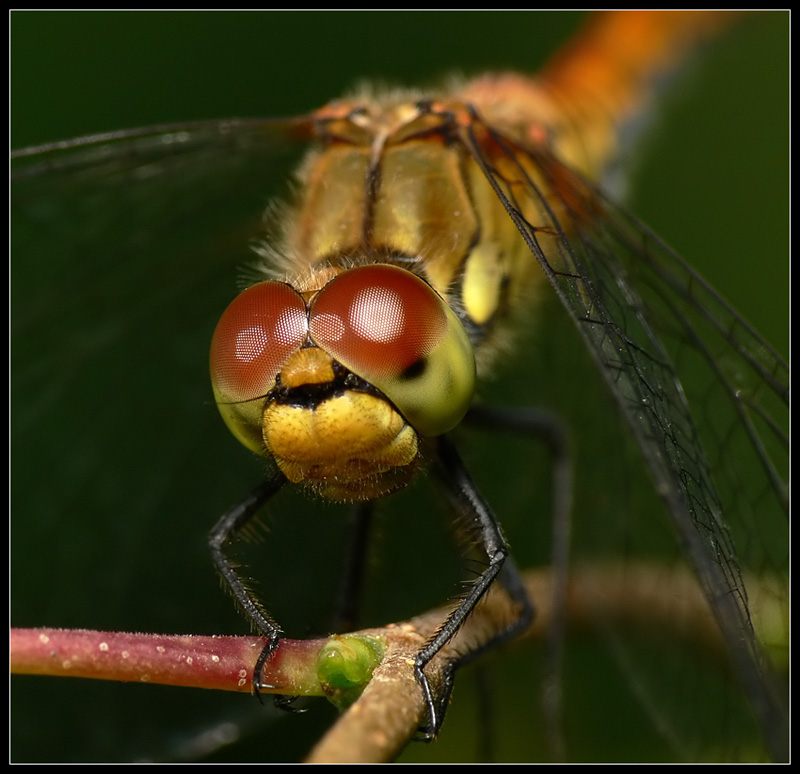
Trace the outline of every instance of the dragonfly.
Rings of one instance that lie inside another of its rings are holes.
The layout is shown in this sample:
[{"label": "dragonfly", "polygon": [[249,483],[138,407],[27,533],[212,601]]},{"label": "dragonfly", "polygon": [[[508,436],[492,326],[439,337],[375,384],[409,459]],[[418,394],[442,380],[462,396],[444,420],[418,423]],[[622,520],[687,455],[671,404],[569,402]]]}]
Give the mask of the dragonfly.
[{"label": "dragonfly", "polygon": [[[57,319],[77,321],[69,331],[69,347],[57,347],[57,356],[66,358],[57,369],[49,368],[39,373],[26,369],[28,377],[42,379],[47,372],[69,373],[73,379],[71,399],[85,408],[64,426],[54,428],[57,435],[86,434],[85,422],[89,422],[95,433],[103,426],[119,428],[114,432],[99,433],[96,437],[105,439],[105,444],[79,445],[79,454],[66,461],[66,468],[73,471],[64,478],[75,482],[74,496],[83,494],[87,508],[108,513],[108,519],[94,519],[93,526],[100,532],[89,545],[82,548],[83,556],[71,554],[60,561],[68,565],[91,563],[90,555],[99,545],[114,553],[116,562],[122,554],[122,542],[127,552],[135,546],[146,551],[151,541],[146,539],[147,530],[158,528],[159,542],[168,541],[170,530],[175,530],[176,544],[187,544],[187,519],[193,523],[198,509],[196,505],[190,509],[194,512],[172,525],[165,525],[155,512],[168,513],[186,511],[188,502],[186,490],[176,491],[170,480],[175,465],[186,465],[189,459],[195,480],[216,480],[219,474],[211,459],[201,464],[196,453],[176,464],[172,452],[160,443],[157,450],[150,447],[147,434],[137,433],[137,411],[124,396],[148,396],[146,405],[163,423],[175,426],[174,412],[189,411],[184,400],[164,400],[167,395],[183,395],[184,384],[177,388],[171,384],[172,374],[160,373],[157,386],[153,380],[154,372],[163,370],[152,366],[157,362],[170,362],[172,372],[178,372],[189,366],[181,360],[199,344],[211,337],[208,328],[201,320],[201,310],[182,304],[165,315],[174,287],[182,284],[181,292],[190,296],[193,290],[204,290],[224,285],[223,278],[230,269],[231,254],[235,253],[236,238],[220,244],[216,224],[209,219],[191,240],[186,240],[181,229],[159,235],[167,241],[158,250],[174,250],[173,264],[161,266],[160,284],[162,295],[140,292],[138,284],[142,266],[134,260],[120,263],[115,269],[115,276],[92,296],[60,294],[70,288],[66,281],[90,284],[96,278],[98,266],[89,262],[68,264],[70,277],[49,278],[44,296],[38,296],[38,303],[24,310],[23,316],[14,318],[15,327],[19,321],[35,326],[39,320],[52,323],[49,329],[55,337],[59,331]],[[63,224],[58,224],[48,209],[53,203],[34,197],[25,209],[30,217],[39,217],[54,230],[47,237],[51,246],[67,244],[77,252],[81,244],[103,244],[104,234],[111,234],[116,224],[100,219],[92,225],[94,230],[74,242],[61,240]],[[130,479],[127,488],[107,465],[100,465],[97,455],[115,455],[123,448],[132,456],[145,455],[156,473],[148,475],[147,486],[140,486]],[[72,197],[81,190],[81,206],[103,215],[103,203],[109,195],[108,187],[97,187],[91,173],[86,170],[82,182],[80,168],[69,176],[69,187],[63,189],[62,197]],[[25,404],[27,411],[14,416],[17,427],[26,430],[26,418],[34,427],[50,404],[56,407],[64,402],[64,386],[53,385],[49,390],[40,391],[35,401]],[[37,524],[41,525],[57,518],[58,502],[52,502],[52,492],[43,492],[37,497],[26,490],[25,498],[34,501],[28,506],[32,513],[38,512]],[[212,446],[204,436],[215,436],[211,427],[199,427],[191,421],[191,411],[179,425],[188,436],[182,440],[181,446],[201,446],[206,449]],[[72,616],[65,591],[47,599],[52,614],[61,616],[62,625],[86,625]],[[128,609],[100,604],[111,627],[130,628],[136,624]],[[92,365],[98,349],[108,353],[115,341],[126,341],[125,351],[115,351],[98,372],[112,375],[95,377],[97,382],[83,368]],[[184,218],[194,220],[194,210],[204,202],[186,202],[187,209],[182,211],[181,196],[174,196],[170,213],[171,223],[182,224]],[[163,206],[161,199],[151,203],[135,200],[137,217],[145,223],[156,221]],[[139,323],[159,310],[169,334],[157,339]],[[109,152],[110,158],[103,162],[103,169],[112,171],[115,163],[125,169],[126,157],[113,152],[113,143],[101,145],[101,151]],[[138,165],[137,180],[146,182],[161,175],[160,158],[154,166]],[[151,367],[135,374],[120,365],[133,357],[132,353],[138,353],[137,361],[147,360]],[[220,165],[235,175],[235,160],[243,157],[241,148],[230,146],[227,158],[234,160]],[[93,470],[103,470],[102,480],[95,480],[91,489],[80,490],[79,483]],[[121,321],[116,317],[121,295],[133,313]],[[271,146],[262,153],[269,170],[283,159],[275,157]],[[193,605],[206,605],[192,594],[192,601],[180,605],[179,615],[187,614]],[[164,611],[165,627],[174,628],[175,611],[171,605]],[[37,180],[54,180],[55,169],[43,169],[33,177]],[[217,160],[220,140],[216,134],[214,147],[209,149],[209,162]],[[195,181],[187,177],[172,194],[191,189]],[[228,265],[216,266],[214,259],[228,248]],[[133,503],[118,503],[118,492],[126,488]],[[218,211],[219,202],[213,202],[215,217],[226,218],[225,201]],[[670,253],[656,241],[648,239],[649,250]],[[217,309],[223,309],[227,300],[223,291],[216,296]],[[168,566],[154,571],[173,582]],[[633,233],[640,236],[646,231],[634,222]],[[203,398],[188,399],[188,404],[203,405]],[[124,518],[117,519],[112,515],[124,507]],[[39,341],[45,336],[46,328],[36,331]],[[642,250],[641,245],[628,246],[629,251]],[[89,300],[98,304],[90,310],[86,304]],[[617,530],[612,538],[618,542],[621,536]],[[21,496],[19,484],[15,481],[15,492]],[[151,273],[147,278],[149,288],[154,279]],[[119,213],[111,212],[106,217],[120,217]],[[115,405],[119,397],[127,406]],[[139,516],[139,530],[132,522]],[[238,244],[248,241],[244,238],[239,234]],[[204,240],[208,233],[213,235],[209,243]],[[145,626],[152,628],[154,624],[151,618]],[[108,588],[104,593],[112,598],[112,591]],[[141,245],[145,249],[149,243],[146,238]],[[240,481],[246,486],[245,477],[240,474]],[[41,528],[36,531],[41,541]],[[224,443],[219,437],[214,443]],[[20,387],[28,386],[21,380]],[[293,557],[298,562],[300,553]],[[15,397],[14,406],[20,405]]]}]

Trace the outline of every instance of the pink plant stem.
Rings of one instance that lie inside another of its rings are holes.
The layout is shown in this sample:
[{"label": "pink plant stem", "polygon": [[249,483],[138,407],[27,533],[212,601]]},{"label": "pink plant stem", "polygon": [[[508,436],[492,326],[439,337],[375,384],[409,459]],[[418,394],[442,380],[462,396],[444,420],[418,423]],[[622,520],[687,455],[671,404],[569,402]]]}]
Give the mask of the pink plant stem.
[{"label": "pink plant stem", "polygon": [[[264,644],[264,639],[252,637],[160,635],[39,628],[35,629],[12,629],[10,637],[11,673],[77,677],[162,684],[244,692],[252,692],[254,664]],[[323,695],[316,673],[316,662],[319,651],[327,640],[283,640],[263,671],[262,680],[271,685],[262,692],[283,693],[295,695]]]}]

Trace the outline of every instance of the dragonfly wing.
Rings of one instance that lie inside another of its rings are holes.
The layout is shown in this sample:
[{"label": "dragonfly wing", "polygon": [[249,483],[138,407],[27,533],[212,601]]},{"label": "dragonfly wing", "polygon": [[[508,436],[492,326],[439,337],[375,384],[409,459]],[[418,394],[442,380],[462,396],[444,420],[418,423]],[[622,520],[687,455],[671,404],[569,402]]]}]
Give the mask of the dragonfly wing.
[{"label": "dragonfly wing", "polygon": [[[248,242],[261,237],[263,210],[274,194],[280,194],[302,148],[283,141],[299,124],[253,122],[223,125],[214,123],[121,133],[15,155],[12,161],[11,240],[11,504],[12,620],[15,626],[54,626],[132,631],[242,631],[240,619],[220,589],[209,559],[205,536],[215,520],[263,475],[263,463],[238,448],[218,417],[208,375],[208,347],[219,315],[237,292],[237,277],[255,258]],[[87,728],[103,728],[102,738],[122,745],[133,757],[169,754],[169,736],[208,727],[229,697],[181,699],[178,706],[128,694],[124,712],[114,713],[108,688],[94,681],[58,681],[48,690],[52,707],[83,706],[81,713],[57,711],[45,722],[63,736],[52,747],[81,759]],[[14,701],[19,755],[31,718],[42,711],[39,693],[18,683]],[[138,731],[124,730],[134,716]]]},{"label": "dragonfly wing", "polygon": [[[679,257],[645,227],[606,199],[600,190],[566,168],[544,151],[522,149],[498,136],[493,137],[505,158],[500,165],[471,137],[465,140],[474,159],[480,164],[579,331],[629,425],[645,459],[659,495],[666,500],[678,536],[726,640],[735,669],[764,732],[773,755],[785,758],[788,733],[786,710],[754,631],[744,572],[769,573],[777,577],[783,611],[788,597],[788,367],[779,355]],[[524,214],[532,211],[525,197],[535,202],[534,212],[545,213],[544,222],[530,223]]]}]

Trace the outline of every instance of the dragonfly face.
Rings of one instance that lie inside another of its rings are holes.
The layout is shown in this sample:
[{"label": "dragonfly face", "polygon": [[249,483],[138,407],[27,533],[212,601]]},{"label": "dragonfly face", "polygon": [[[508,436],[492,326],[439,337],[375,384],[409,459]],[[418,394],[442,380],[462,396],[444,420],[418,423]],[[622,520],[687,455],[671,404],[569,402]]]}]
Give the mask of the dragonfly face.
[{"label": "dragonfly face", "polygon": [[[96,566],[98,549],[116,565],[135,548],[149,557],[157,545],[185,545],[196,531],[202,536],[210,518],[258,474],[258,468],[229,473],[219,461],[230,454],[229,441],[217,430],[213,417],[198,422],[193,406],[208,406],[201,355],[189,390],[167,374],[207,345],[217,314],[231,298],[229,278],[246,251],[228,253],[227,265],[214,268],[220,246],[219,232],[210,221],[199,228],[188,245],[178,238],[181,229],[163,228],[157,252],[149,253],[150,238],[125,251],[113,274],[102,270],[103,262],[85,247],[110,224],[101,220],[75,240],[74,232],[46,218],[55,245],[71,244],[70,252],[54,251],[64,263],[47,272],[53,280],[39,284],[45,295],[25,294],[32,304],[13,321],[16,328],[58,318],[62,322],[33,329],[40,341],[47,330],[62,361],[54,362],[52,352],[39,360],[39,367],[14,368],[21,391],[14,400],[16,431],[36,438],[42,412],[69,403],[75,414],[60,413],[61,423],[46,422],[59,436],[78,440],[76,454],[46,450],[42,456],[22,454],[15,440],[14,459],[29,459],[28,474],[15,481],[15,496],[28,507],[15,505],[14,514],[27,513],[35,535],[58,533],[64,501],[75,503],[74,530],[85,537],[64,554],[41,544],[41,537],[28,539],[22,545],[36,545],[47,566],[29,574],[15,563],[15,586],[25,585],[37,603],[25,624],[54,623],[75,626],[89,625],[85,610],[70,611],[71,599],[101,594],[102,624],[117,628],[194,629],[204,626],[207,602],[217,594],[213,582],[207,583],[208,594],[196,592],[206,574],[202,544],[187,547],[186,563],[196,563],[202,570],[184,589],[174,572],[148,566],[133,576],[149,578],[159,589],[172,587],[156,620],[135,611],[133,604],[150,595],[135,583],[127,593],[118,567],[106,566],[86,586],[68,591],[52,579],[80,577],[80,568]],[[602,532],[593,515],[636,508],[634,499],[609,504],[608,485],[599,473],[586,511],[592,511],[588,533]],[[173,430],[183,452],[177,461],[170,442],[152,443],[152,436],[137,426],[143,408],[153,421]],[[638,535],[631,536],[630,522],[607,520],[606,534],[600,542],[607,552],[622,541],[620,529],[627,522],[629,545],[638,553]],[[131,190],[137,219],[144,223],[162,209],[161,201],[148,208]],[[58,482],[50,484],[47,496],[32,491],[43,470],[58,471]],[[144,324],[156,310],[163,328],[181,335],[153,337]],[[101,330],[81,324],[88,317],[84,287],[90,287],[94,318],[104,320]],[[614,685],[625,683],[647,691],[646,682],[622,669]],[[602,423],[591,409],[577,423],[583,434]],[[225,493],[197,493],[197,481],[223,482]],[[170,300],[207,292],[202,309]],[[83,363],[106,362],[94,377],[77,376]],[[180,209],[181,194],[175,190],[174,222],[180,225],[187,212]],[[177,484],[175,478],[184,467],[192,470],[186,484]],[[86,176],[82,194],[96,190],[96,181]],[[137,260],[150,266],[148,283],[138,280],[143,267]],[[595,551],[580,539],[579,555],[590,556]],[[246,245],[248,231],[224,245]],[[266,194],[253,183],[254,199],[263,200]],[[160,278],[158,293],[152,294],[152,274]],[[132,361],[141,365],[132,372],[124,365]],[[219,628],[236,628],[234,617]],[[531,387],[527,387],[522,400],[530,403]],[[524,467],[511,477],[521,483]],[[560,392],[556,385],[535,392]],[[71,379],[51,378],[54,373],[71,375]],[[30,385],[47,383],[45,393]],[[421,609],[413,599],[409,614]],[[166,525],[165,513],[178,514]],[[598,463],[602,453],[596,453],[589,462]],[[124,350],[114,348],[119,341],[126,342]],[[37,396],[28,403],[18,396]],[[16,356],[22,357],[23,349],[15,346]]]},{"label": "dragonfly face", "polygon": [[303,484],[334,500],[373,499],[407,483],[414,468],[422,437],[434,437],[452,429],[465,415],[473,396],[475,376],[474,356],[460,321],[441,297],[417,276],[395,266],[373,263],[332,275],[330,270],[316,273],[301,292],[284,283],[264,282],[250,287],[229,306],[216,329],[211,349],[211,372],[217,406],[232,433],[249,449],[272,458],[289,481]]}]

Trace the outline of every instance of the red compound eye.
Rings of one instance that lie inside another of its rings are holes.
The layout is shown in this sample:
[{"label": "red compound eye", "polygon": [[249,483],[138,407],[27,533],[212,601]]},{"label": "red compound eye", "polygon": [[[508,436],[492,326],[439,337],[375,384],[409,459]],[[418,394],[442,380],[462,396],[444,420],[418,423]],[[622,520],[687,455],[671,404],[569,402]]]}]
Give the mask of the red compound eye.
[{"label": "red compound eye", "polygon": [[378,385],[388,379],[398,378],[408,369],[426,358],[446,334],[448,325],[441,299],[428,285],[410,272],[388,265],[374,265],[354,269],[340,274],[324,287],[313,303],[309,317],[309,331],[314,342],[359,376]]},{"label": "red compound eye", "polygon": [[303,298],[288,285],[276,282],[264,282],[253,286],[237,296],[223,314],[216,328],[211,346],[210,365],[212,382],[218,403],[232,403],[251,400],[264,395],[273,385],[275,378],[286,359],[304,343],[307,333],[307,310]]}]

